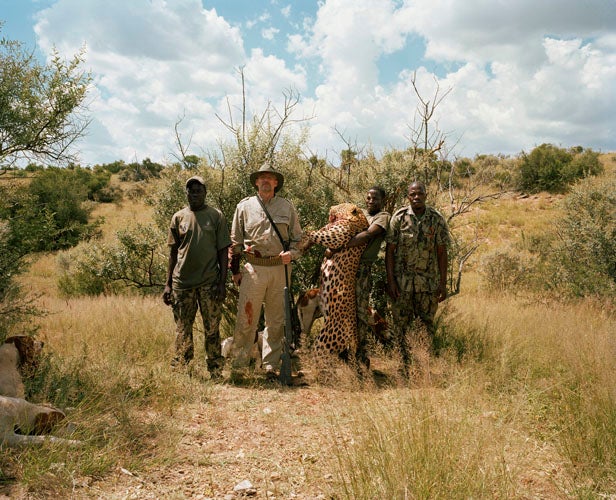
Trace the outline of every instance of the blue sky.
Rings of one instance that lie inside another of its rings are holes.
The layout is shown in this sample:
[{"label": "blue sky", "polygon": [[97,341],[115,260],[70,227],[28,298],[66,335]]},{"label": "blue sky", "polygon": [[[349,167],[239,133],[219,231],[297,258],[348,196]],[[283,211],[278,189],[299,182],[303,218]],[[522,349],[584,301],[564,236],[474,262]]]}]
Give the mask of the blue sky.
[{"label": "blue sky", "polygon": [[432,100],[438,88],[443,100],[436,109],[432,123],[447,140],[443,153],[450,158],[480,154],[516,154],[547,142],[563,147],[580,145],[600,151],[616,151],[616,0],[490,0],[215,0],[0,0],[1,37],[22,41],[44,60],[55,47],[68,58],[85,45],[85,66],[94,78],[87,102],[92,121],[87,137],[76,144],[83,164],[141,160],[147,157],[160,162],[172,160],[175,148],[174,123],[182,116],[182,136],[191,138],[189,153],[202,155],[217,150],[219,142],[232,140],[215,115],[227,116],[228,102],[234,109],[241,104],[241,87],[237,69],[244,67],[249,111],[260,114],[268,100],[280,107],[285,89],[294,88],[302,96],[293,118],[310,117],[306,151],[324,156],[337,165],[337,153],[347,146],[340,136],[354,144],[371,147],[378,156],[390,148],[407,148],[412,140],[418,101],[411,84],[413,76],[423,98]]}]

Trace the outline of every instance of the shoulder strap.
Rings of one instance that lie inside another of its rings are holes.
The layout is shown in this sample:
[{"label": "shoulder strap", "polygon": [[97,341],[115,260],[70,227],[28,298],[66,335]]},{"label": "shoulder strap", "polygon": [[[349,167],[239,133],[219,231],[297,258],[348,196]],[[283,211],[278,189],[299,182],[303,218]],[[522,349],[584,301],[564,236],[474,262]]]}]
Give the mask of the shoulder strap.
[{"label": "shoulder strap", "polygon": [[289,248],[289,242],[287,242],[283,239],[281,234],[264,204],[260,197],[257,194],[256,197],[272,226],[280,240],[284,250],[287,251]]}]

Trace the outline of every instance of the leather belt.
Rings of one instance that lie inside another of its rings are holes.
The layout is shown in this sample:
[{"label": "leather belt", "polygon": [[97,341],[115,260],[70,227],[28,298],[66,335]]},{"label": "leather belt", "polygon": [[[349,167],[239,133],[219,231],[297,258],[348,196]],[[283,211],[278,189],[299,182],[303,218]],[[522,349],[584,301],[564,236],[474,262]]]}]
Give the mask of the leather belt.
[{"label": "leather belt", "polygon": [[257,257],[250,253],[245,253],[244,255],[247,261],[253,265],[266,266],[273,266],[282,265],[282,259],[280,256],[264,257]]}]

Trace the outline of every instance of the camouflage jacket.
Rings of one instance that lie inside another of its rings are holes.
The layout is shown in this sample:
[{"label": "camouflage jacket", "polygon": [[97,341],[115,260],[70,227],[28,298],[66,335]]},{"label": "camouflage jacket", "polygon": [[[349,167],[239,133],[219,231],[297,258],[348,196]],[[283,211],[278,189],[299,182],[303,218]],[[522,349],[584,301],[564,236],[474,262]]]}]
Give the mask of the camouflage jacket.
[{"label": "camouflage jacket", "polygon": [[396,211],[391,219],[386,238],[386,242],[396,246],[394,257],[394,272],[399,286],[402,290],[434,293],[438,288],[440,275],[438,267],[437,247],[443,245],[447,246],[450,242],[448,226],[443,216],[437,210],[427,206],[421,218],[414,214],[411,207],[407,206]]}]

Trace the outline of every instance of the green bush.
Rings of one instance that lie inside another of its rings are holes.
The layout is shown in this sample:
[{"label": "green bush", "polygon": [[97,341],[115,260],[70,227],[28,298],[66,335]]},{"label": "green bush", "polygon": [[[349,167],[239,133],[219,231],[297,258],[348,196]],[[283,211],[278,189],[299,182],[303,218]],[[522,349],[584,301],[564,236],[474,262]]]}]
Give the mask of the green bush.
[{"label": "green bush", "polygon": [[616,294],[616,178],[599,178],[580,181],[563,201],[564,215],[554,222],[554,230],[534,239],[536,244],[528,247],[537,257],[537,262],[532,274],[532,282],[542,284],[544,288],[560,295],[575,297],[593,296],[612,297]]},{"label": "green bush", "polygon": [[122,292],[131,289],[136,289],[143,293],[159,293],[165,284],[168,257],[165,245],[166,241],[155,227],[138,224],[136,226],[117,232],[117,241],[111,245],[86,244],[71,252],[58,257],[58,262],[61,272],[58,282],[59,289],[64,296],[96,295]]},{"label": "green bush", "polygon": [[598,153],[578,147],[567,150],[548,144],[542,144],[528,154],[522,153],[519,166],[517,188],[523,191],[532,192],[545,191],[555,193],[565,192],[570,184],[581,178],[602,173],[602,167],[598,159]]},{"label": "green bush", "polygon": [[589,149],[580,151],[573,155],[571,162],[564,166],[562,173],[563,181],[570,184],[581,178],[598,175],[603,172],[603,167],[599,160],[599,154]]},{"label": "green bush", "polygon": [[30,238],[33,251],[57,250],[74,246],[80,241],[92,238],[98,233],[99,220],[88,222],[92,207],[86,202],[102,184],[100,179],[93,179],[91,171],[79,167],[73,168],[64,168],[50,167],[36,174],[28,186],[20,188],[25,191],[28,201],[24,203],[14,204],[11,210],[12,219],[19,218],[24,226],[31,230],[41,232],[41,221],[44,221],[44,235],[36,241]]},{"label": "green bush", "polygon": [[102,252],[100,247],[94,244],[88,243],[58,255],[57,260],[57,264],[59,269],[58,286],[59,291],[64,297],[83,296],[95,296],[110,292],[109,285],[103,277],[100,268],[100,264],[102,257]]},{"label": "green bush", "polygon": [[152,162],[149,158],[145,158],[141,163],[137,162],[134,162],[127,165],[123,165],[119,173],[119,177],[121,181],[141,181],[159,177],[161,172],[164,168],[164,166],[155,162]]},{"label": "green bush", "polygon": [[577,296],[592,295],[613,296],[616,291],[616,179],[611,178],[594,182],[587,180],[580,182],[564,200],[565,215],[557,224],[559,243],[554,252],[555,262],[558,267],[558,284],[572,294]]}]

